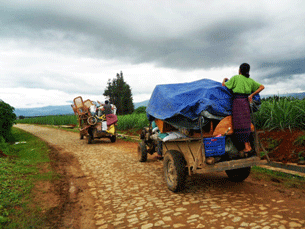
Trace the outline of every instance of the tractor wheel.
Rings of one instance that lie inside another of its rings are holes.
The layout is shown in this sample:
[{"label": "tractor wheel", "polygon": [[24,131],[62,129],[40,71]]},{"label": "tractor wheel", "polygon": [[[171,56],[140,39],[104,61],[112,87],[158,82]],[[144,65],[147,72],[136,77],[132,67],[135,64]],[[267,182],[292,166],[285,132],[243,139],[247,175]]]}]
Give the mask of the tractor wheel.
[{"label": "tractor wheel", "polygon": [[170,150],[165,153],[165,155],[163,163],[165,177],[168,188],[172,191],[175,192],[182,190],[185,186],[186,176],[186,162],[183,156],[180,152],[172,150]]},{"label": "tractor wheel", "polygon": [[227,170],[225,171],[231,181],[236,182],[241,182],[245,180],[250,174],[251,170],[251,167],[247,167],[243,168],[235,169],[231,170]]},{"label": "tractor wheel", "polygon": [[138,148],[138,158],[139,162],[146,162],[147,160],[147,152],[148,154],[147,149],[145,144],[143,141],[139,143]]}]

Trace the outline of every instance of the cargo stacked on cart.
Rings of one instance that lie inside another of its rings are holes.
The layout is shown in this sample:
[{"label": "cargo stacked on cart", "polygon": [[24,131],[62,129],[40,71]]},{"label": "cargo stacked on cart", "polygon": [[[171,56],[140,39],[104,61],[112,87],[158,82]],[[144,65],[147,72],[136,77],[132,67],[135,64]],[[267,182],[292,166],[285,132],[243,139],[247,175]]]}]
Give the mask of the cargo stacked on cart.
[{"label": "cargo stacked on cart", "polygon": [[87,138],[88,144],[92,143],[94,139],[109,138],[111,142],[116,142],[116,130],[117,116],[114,114],[108,114],[106,115],[99,112],[98,111],[97,107],[94,102],[89,99],[83,101],[82,96],[77,96],[79,97],[74,98],[73,102],[75,103],[71,105],[74,112],[77,117],[80,134],[80,139]]},{"label": "cargo stacked on cart", "polygon": [[[226,171],[229,176],[232,180],[239,181],[243,180],[249,175],[251,166],[261,163],[258,154],[258,147],[255,143],[255,129],[253,124],[251,124],[251,144],[255,150],[247,155],[240,155],[239,152],[244,146],[239,145],[235,138],[232,123],[232,101],[233,95],[231,91],[218,82],[207,79],[203,79],[198,81],[187,83],[163,85],[157,85],[152,94],[147,109],[147,116],[150,122],[150,126],[143,129],[141,135],[142,142],[139,143],[138,151],[139,161],[143,162],[147,160],[147,154],[156,154],[160,158],[164,158],[164,167],[165,175],[169,188],[174,191],[178,190],[183,183],[187,174],[191,175],[195,173],[200,173],[214,171]],[[259,108],[260,100],[259,94],[254,97],[254,102],[252,109],[254,112]],[[183,182],[178,182],[180,178]]]}]

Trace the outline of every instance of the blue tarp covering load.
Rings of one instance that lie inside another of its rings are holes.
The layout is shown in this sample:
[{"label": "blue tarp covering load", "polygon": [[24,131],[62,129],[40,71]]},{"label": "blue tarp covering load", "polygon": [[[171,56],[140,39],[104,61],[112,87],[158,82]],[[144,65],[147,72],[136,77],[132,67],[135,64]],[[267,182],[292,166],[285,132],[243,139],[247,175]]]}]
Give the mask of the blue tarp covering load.
[{"label": "blue tarp covering load", "polygon": [[[232,101],[233,95],[231,91],[219,82],[208,79],[203,79],[193,82],[176,84],[158,85],[155,87],[146,110],[147,114],[149,120],[154,120],[155,118],[163,120],[170,120],[176,117],[180,117],[182,116],[192,121],[197,120],[202,111],[206,111],[209,114],[220,117],[225,117],[231,114]],[[259,95],[256,95],[253,99],[257,101],[260,100]]]}]

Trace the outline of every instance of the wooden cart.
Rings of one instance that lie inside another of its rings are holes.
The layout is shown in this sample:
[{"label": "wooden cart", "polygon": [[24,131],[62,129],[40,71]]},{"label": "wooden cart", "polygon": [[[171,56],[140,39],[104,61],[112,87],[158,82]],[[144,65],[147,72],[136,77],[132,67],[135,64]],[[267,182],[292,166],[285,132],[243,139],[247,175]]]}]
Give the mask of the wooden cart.
[{"label": "wooden cart", "polygon": [[91,106],[95,104],[89,99],[88,99],[84,101],[83,100],[81,96],[79,96],[73,99],[74,104],[72,105],[71,106],[73,110],[75,115],[77,116],[80,134],[80,139],[83,139],[85,135],[86,136],[88,141],[88,144],[92,143],[95,138],[109,138],[111,142],[115,142],[116,140],[116,129],[115,124],[112,124],[108,126],[104,129],[102,127],[103,122],[106,122],[106,118],[105,115],[101,117],[99,117],[93,114],[91,114],[90,109]]},{"label": "wooden cart", "polygon": [[[175,192],[184,188],[186,177],[195,174],[200,174],[218,171],[225,171],[231,181],[240,182],[244,180],[249,176],[252,166],[266,163],[261,160],[259,152],[258,139],[254,126],[252,125],[252,131],[253,140],[251,143],[253,148],[255,149],[252,155],[247,155],[232,157],[221,157],[217,162],[218,157],[206,157],[204,139],[214,137],[220,134],[225,135],[226,141],[226,147],[230,142],[233,132],[231,116],[228,116],[218,123],[215,129],[213,127],[213,122],[211,122],[209,132],[200,132],[200,136],[194,137],[189,137],[166,141],[156,138],[152,131],[151,127],[143,129],[141,136],[142,142],[139,143],[138,150],[138,158],[140,162],[146,161],[148,153],[152,154],[158,150],[158,145],[162,144],[163,163],[165,179],[169,189]],[[158,125],[159,129],[165,130],[168,124],[164,123],[162,126]]]}]

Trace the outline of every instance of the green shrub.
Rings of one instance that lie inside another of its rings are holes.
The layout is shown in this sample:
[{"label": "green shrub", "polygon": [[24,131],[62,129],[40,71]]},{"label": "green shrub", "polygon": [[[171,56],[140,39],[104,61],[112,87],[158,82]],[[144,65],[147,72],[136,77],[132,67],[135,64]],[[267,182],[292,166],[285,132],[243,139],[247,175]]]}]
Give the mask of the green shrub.
[{"label": "green shrub", "polygon": [[0,137],[0,153],[1,151],[5,154],[8,154],[9,150],[9,148],[8,144],[1,135]]},{"label": "green shrub", "polygon": [[0,101],[0,136],[7,142],[11,140],[12,140],[11,129],[16,119],[16,116],[14,112],[14,108],[12,107],[8,104],[1,100]]},{"label": "green shrub", "polygon": [[304,134],[300,136],[293,142],[293,145],[301,146],[305,146],[305,134]]},{"label": "green shrub", "polygon": [[304,161],[305,159],[305,151],[302,151],[298,153],[298,157],[300,161]]},{"label": "green shrub", "polygon": [[146,107],[145,106],[141,106],[136,109],[135,110],[133,113],[138,114],[142,113],[146,113]]}]

